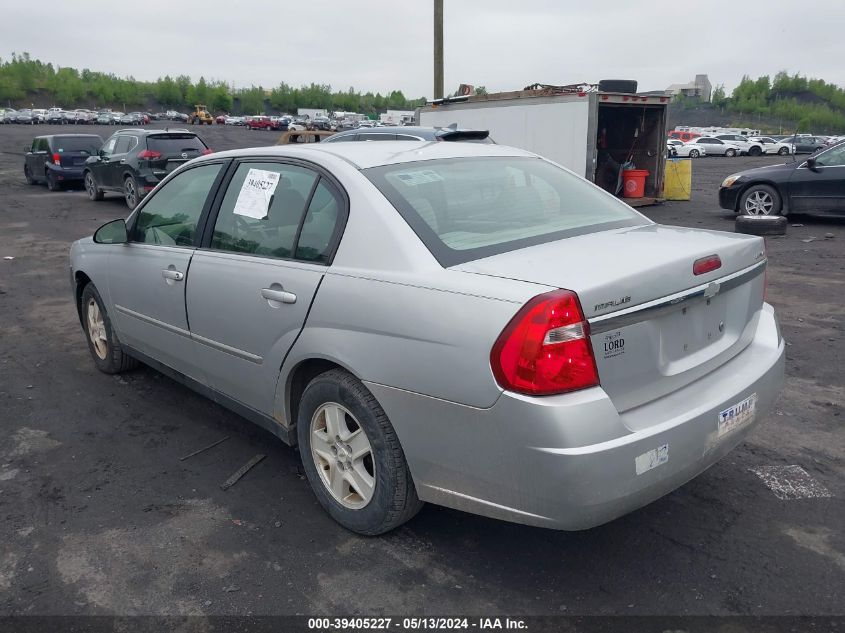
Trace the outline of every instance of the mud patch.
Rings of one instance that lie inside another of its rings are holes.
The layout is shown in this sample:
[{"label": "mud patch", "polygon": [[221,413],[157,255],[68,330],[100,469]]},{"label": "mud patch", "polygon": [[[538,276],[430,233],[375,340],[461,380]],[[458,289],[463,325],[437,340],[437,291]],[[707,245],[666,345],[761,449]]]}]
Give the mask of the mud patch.
[{"label": "mud patch", "polygon": [[203,601],[208,592],[217,593],[221,588],[213,584],[203,591],[192,581],[196,576],[220,580],[221,586],[233,567],[248,557],[246,552],[222,552],[209,548],[208,539],[217,530],[230,524],[231,520],[226,511],[207,500],[189,500],[171,507],[170,518],[150,527],[110,529],[97,533],[82,533],[65,537],[57,557],[56,565],[63,582],[74,585],[94,605],[119,615],[201,615]]},{"label": "mud patch", "polygon": [[17,430],[13,435],[15,446],[9,456],[16,457],[25,456],[34,453],[47,451],[56,448],[61,445],[58,441],[51,439],[46,431],[24,427]]},{"label": "mud patch", "polygon": [[819,528],[812,530],[797,528],[790,528],[783,531],[794,540],[797,545],[814,552],[830,560],[845,572],[845,555],[834,548],[830,543],[834,535],[832,530],[825,528]]}]

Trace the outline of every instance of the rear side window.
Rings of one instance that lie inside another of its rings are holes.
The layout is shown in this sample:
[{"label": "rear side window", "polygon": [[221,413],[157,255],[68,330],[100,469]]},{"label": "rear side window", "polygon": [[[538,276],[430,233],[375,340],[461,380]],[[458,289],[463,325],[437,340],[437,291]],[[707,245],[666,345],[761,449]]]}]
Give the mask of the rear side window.
[{"label": "rear side window", "polygon": [[114,152],[116,154],[126,154],[129,150],[130,144],[132,137],[125,136],[118,137]]},{"label": "rear side window", "polygon": [[[165,157],[172,157],[194,158],[198,156],[206,149],[206,145],[195,134],[168,134],[164,135],[151,135],[147,137],[147,149],[161,153]],[[183,157],[182,154],[187,154]]]},{"label": "rear side window", "polygon": [[96,136],[88,137],[60,136],[56,136],[53,140],[54,149],[59,152],[77,152],[86,153],[90,155],[96,154],[102,143],[102,139]]},{"label": "rear side window", "polygon": [[397,209],[442,265],[448,266],[566,237],[627,226],[648,225],[649,221],[587,181],[542,159],[526,157],[488,157],[422,161],[370,168],[362,171]]},{"label": "rear side window", "polygon": [[333,241],[341,210],[341,200],[334,188],[322,178],[315,191],[303,222],[296,248],[295,257],[302,260],[320,263],[327,263],[333,245]]},{"label": "rear side window", "polygon": [[220,163],[201,166],[186,170],[175,176],[158,190],[153,195],[141,209],[134,227],[132,240],[140,243],[173,246],[193,246],[198,222],[207,199],[222,166]]},{"label": "rear side window", "polygon": [[[215,249],[282,258],[292,258],[299,227],[318,177],[315,172],[299,166],[274,163],[242,163],[232,178],[220,207],[213,234],[211,247]],[[267,178],[266,172],[278,175],[278,183],[264,206],[246,203],[244,187],[246,179]]]}]

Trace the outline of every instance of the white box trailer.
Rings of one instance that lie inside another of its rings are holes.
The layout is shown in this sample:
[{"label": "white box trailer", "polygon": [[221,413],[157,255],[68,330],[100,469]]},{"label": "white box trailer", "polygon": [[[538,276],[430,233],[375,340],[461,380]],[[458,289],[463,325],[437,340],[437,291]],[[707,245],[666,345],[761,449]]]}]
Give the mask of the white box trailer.
[{"label": "white box trailer", "polygon": [[297,112],[297,116],[306,117],[310,120],[319,117],[328,117],[328,111],[324,109],[298,108]]},{"label": "white box trailer", "polygon": [[398,126],[402,125],[404,121],[414,116],[414,111],[400,110],[387,110],[385,113],[379,114],[379,119],[382,124],[388,126]]},{"label": "white box trailer", "polygon": [[561,91],[544,89],[491,94],[427,104],[417,110],[417,124],[424,126],[448,126],[455,123],[460,128],[489,130],[492,139],[499,144],[510,145],[537,153],[562,165],[613,193],[618,193],[621,165],[629,161],[634,163],[635,168],[648,170],[644,199],[627,199],[630,204],[648,204],[662,198],[666,147],[666,119],[669,97],[592,91]]}]

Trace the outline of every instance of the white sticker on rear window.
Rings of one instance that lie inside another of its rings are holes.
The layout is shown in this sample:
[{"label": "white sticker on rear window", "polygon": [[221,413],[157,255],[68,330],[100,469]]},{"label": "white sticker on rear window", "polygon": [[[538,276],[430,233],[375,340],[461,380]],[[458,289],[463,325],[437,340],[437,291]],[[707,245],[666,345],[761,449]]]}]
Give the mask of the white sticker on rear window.
[{"label": "white sticker on rear window", "polygon": [[442,181],[445,179],[439,174],[432,170],[418,170],[420,171],[404,172],[395,173],[395,177],[400,180],[404,184],[410,186],[415,186],[428,183]]},{"label": "white sticker on rear window", "polygon": [[277,172],[251,168],[248,172],[242,186],[233,210],[234,214],[260,219],[266,218],[270,203],[280,179],[280,174]]},{"label": "white sticker on rear window", "polygon": [[635,466],[636,474],[640,475],[659,466],[668,462],[668,451],[669,447],[667,443],[636,457],[635,460]]}]

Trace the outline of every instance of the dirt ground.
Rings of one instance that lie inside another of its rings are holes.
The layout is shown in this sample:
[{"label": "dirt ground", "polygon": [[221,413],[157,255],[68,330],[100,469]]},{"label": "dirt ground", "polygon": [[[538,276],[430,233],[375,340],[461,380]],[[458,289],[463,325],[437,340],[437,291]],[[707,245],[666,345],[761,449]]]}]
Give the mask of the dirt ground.
[{"label": "dirt ground", "polygon": [[[342,529],[320,509],[300,472],[298,454],[265,432],[154,371],[145,368],[115,378],[97,372],[91,360],[73,307],[68,274],[68,246],[106,221],[128,215],[123,201],[115,196],[94,204],[79,190],[56,193],[23,182],[23,148],[36,133],[95,131],[106,137],[113,129],[0,126],[0,565],[0,614],[500,614],[845,615],[845,437],[842,412],[845,401],[845,222],[827,217],[791,217],[787,237],[769,239],[768,299],[776,307],[787,342],[787,382],[776,411],[732,454],[684,487],[645,508],[602,527],[574,534],[529,528],[430,506],[398,531],[379,538],[361,538]],[[727,174],[782,158],[711,158],[694,161],[693,200],[642,209],[655,222],[732,231],[733,215],[717,209],[716,187]],[[215,126],[201,128],[201,135],[217,150],[273,143],[278,134]],[[257,452],[268,457],[227,492],[219,485]],[[227,435],[228,442],[184,462],[178,458]]]}]

